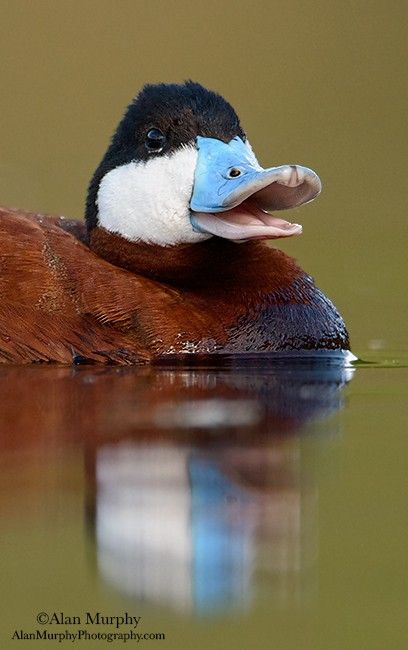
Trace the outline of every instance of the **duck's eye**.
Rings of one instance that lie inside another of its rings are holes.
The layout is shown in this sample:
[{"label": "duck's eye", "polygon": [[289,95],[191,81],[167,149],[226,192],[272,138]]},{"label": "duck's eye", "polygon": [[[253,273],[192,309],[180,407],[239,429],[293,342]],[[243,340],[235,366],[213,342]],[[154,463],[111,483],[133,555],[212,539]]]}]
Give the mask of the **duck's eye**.
[{"label": "duck's eye", "polygon": [[227,174],[229,178],[234,178],[239,176],[242,174],[242,170],[236,167],[233,167],[229,169]]},{"label": "duck's eye", "polygon": [[166,137],[159,129],[153,128],[148,131],[146,138],[145,146],[148,151],[152,153],[159,152],[165,147]]}]

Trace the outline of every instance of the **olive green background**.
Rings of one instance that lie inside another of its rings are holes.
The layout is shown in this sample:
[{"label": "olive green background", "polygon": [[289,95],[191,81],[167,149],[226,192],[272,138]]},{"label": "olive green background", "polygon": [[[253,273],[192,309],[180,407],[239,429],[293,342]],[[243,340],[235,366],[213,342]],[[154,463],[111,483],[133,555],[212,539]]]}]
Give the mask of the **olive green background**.
[{"label": "olive green background", "polygon": [[354,351],[361,353],[372,348],[400,349],[404,346],[408,313],[406,283],[407,107],[407,2],[393,1],[237,2],[166,0],[139,1],[16,0],[1,3],[0,74],[2,93],[0,135],[0,203],[81,218],[87,184],[127,103],[145,82],[196,80],[224,95],[235,106],[261,163],[269,165],[297,162],[313,167],[322,177],[324,188],[320,199],[297,212],[296,219],[304,225],[304,236],[281,244],[310,272],[343,312],[350,329]]}]

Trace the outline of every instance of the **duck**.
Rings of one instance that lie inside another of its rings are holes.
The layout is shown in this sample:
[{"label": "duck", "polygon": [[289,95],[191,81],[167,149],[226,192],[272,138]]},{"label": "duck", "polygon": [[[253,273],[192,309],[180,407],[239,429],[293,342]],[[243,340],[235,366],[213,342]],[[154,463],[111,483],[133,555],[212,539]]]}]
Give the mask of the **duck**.
[{"label": "duck", "polygon": [[234,109],[221,95],[194,82],[146,84],[128,106],[88,187],[84,221],[0,207],[0,362],[16,364],[41,363],[78,364],[94,363],[128,365],[173,361],[187,357],[196,361],[210,356],[322,351],[348,351],[350,346],[347,329],[337,309],[293,258],[271,245],[270,240],[300,235],[303,227],[275,215],[278,211],[296,208],[315,199],[322,189],[317,173],[304,166],[291,164],[262,168]]}]

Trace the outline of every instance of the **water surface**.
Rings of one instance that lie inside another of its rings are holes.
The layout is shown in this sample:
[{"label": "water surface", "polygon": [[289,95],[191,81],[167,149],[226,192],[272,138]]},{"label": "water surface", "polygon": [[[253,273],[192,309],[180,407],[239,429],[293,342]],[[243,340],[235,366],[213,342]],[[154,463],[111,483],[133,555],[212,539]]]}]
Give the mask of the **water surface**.
[{"label": "water surface", "polygon": [[[110,615],[141,615],[138,633],[165,633],[166,640],[148,640],[149,647],[276,648],[404,648],[408,639],[405,628],[407,596],[406,456],[408,451],[405,414],[408,369],[374,367],[369,364],[349,368],[339,361],[309,359],[280,363],[250,363],[217,367],[105,368],[1,368],[2,521],[1,558],[9,633],[25,630],[116,632],[110,625],[38,625],[34,618],[40,611],[84,618],[87,611]],[[6,629],[2,647],[14,647]],[[85,647],[103,647],[107,641],[90,641]]]}]

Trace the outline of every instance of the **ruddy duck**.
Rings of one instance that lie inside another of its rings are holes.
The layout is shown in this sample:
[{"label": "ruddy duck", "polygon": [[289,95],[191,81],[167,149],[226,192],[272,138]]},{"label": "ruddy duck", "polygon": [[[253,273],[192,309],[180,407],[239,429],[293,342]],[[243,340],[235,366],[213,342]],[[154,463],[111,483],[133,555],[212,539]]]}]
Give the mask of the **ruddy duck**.
[{"label": "ruddy duck", "polygon": [[64,363],[93,362],[126,364],[147,363],[187,354],[199,359],[201,355],[349,349],[348,335],[340,314],[293,259],[262,241],[301,234],[301,226],[271,214],[312,201],[322,189],[318,176],[310,169],[296,165],[261,168],[233,108],[220,95],[190,81],[183,84],[146,85],[129,106],[89,186],[86,210],[86,226],[76,221],[7,209],[0,209],[0,287],[0,361],[7,363],[53,362]]}]

